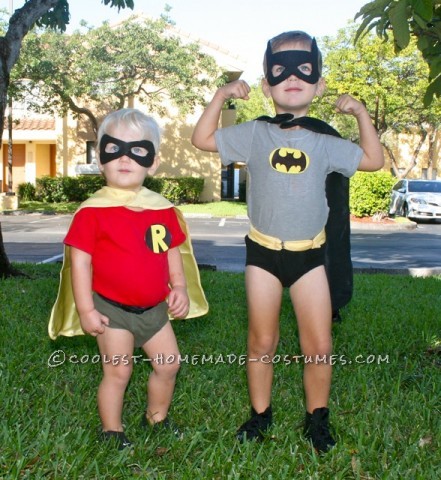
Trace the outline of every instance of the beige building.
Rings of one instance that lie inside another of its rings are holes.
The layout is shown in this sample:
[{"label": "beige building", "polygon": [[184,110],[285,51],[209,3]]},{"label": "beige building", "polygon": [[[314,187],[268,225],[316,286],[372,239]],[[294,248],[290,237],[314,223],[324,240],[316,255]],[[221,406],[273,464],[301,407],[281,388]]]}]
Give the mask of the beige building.
[{"label": "beige building", "polygon": [[[433,180],[441,179],[441,165],[439,160],[441,153],[441,133],[429,130],[427,136],[423,139],[420,134],[413,135],[408,133],[392,134],[388,135],[383,139],[389,147],[385,153],[386,163],[384,167],[398,177]],[[395,160],[395,169],[392,161]]]},{"label": "beige building", "polygon": [[[12,179],[13,191],[16,191],[18,184],[26,182],[35,183],[35,179],[45,175],[56,176],[57,170],[57,149],[58,137],[62,131],[61,122],[51,117],[24,115],[22,110],[17,110],[13,118],[19,122],[13,124],[12,137]],[[9,180],[8,168],[9,154],[9,134],[6,122],[3,138],[2,153],[0,160],[0,184],[1,192],[7,192]]]},{"label": "beige building", "polygon": [[[85,122],[69,116],[65,118],[54,118],[37,115],[29,111],[23,106],[13,106],[12,152],[12,188],[15,193],[20,183],[29,182],[35,184],[36,179],[45,175],[56,176],[75,176],[81,174],[99,174],[94,155],[95,138]],[[200,201],[215,201],[221,199],[222,176],[230,178],[230,183],[234,182],[237,175],[222,175],[222,168],[218,155],[201,152],[192,146],[190,140],[193,128],[202,111],[201,106],[195,113],[184,118],[170,108],[167,117],[162,118],[155,116],[163,131],[162,143],[160,151],[161,165],[156,175],[164,177],[177,177],[188,176],[204,178],[204,188]],[[218,46],[194,38],[179,30],[174,30],[184,41],[198,42],[202,51],[213,57],[230,81],[240,78],[246,63],[238,57]],[[6,126],[3,136],[2,154],[0,158],[0,192],[8,192],[9,176],[8,153],[9,134]],[[234,123],[234,110],[226,110],[221,122],[223,126]],[[143,109],[134,98],[128,106]],[[208,100],[214,92],[206,92]]]}]

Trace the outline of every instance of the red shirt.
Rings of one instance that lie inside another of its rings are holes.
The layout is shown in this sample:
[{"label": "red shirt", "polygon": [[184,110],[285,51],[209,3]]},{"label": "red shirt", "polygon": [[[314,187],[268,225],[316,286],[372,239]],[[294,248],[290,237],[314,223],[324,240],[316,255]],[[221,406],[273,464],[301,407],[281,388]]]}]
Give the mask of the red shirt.
[{"label": "red shirt", "polygon": [[174,208],[151,210],[134,211],[124,207],[107,207],[101,208],[87,207],[79,210],[75,215],[65,239],[64,243],[90,254],[92,258],[92,290],[110,299],[123,304],[141,307],[154,306],[165,300],[170,290],[169,285],[168,249],[176,247],[185,241],[185,235],[180,227]]}]

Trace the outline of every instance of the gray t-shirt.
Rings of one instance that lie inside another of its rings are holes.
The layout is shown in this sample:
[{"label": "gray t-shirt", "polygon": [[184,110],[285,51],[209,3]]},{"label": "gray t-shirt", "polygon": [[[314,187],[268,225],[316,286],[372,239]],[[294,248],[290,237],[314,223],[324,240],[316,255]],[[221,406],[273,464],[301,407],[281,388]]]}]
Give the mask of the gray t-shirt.
[{"label": "gray t-shirt", "polygon": [[236,162],[245,162],[248,170],[248,215],[253,226],[262,233],[276,237],[284,241],[313,239],[326,225],[329,210],[325,193],[325,183],[327,175],[334,171],[349,177],[355,174],[364,152],[358,145],[334,136],[316,133],[306,129],[282,130],[279,126],[262,121],[251,121],[217,130],[215,134],[216,144],[222,163],[226,165]]}]

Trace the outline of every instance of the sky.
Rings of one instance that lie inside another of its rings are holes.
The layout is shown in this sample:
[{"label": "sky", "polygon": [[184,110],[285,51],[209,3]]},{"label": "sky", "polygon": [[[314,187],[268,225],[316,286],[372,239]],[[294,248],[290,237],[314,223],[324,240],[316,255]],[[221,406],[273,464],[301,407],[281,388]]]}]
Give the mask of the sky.
[{"label": "sky", "polygon": [[[120,10],[103,5],[100,0],[70,0],[71,19],[69,28],[75,29],[81,20],[85,20],[89,25],[98,26],[105,20],[113,21],[125,19],[131,14],[141,12],[155,18],[160,16],[166,4],[171,6],[170,16],[178,28],[197,38],[210,42],[239,56],[245,64],[245,70],[241,78],[252,84],[261,75],[262,61],[267,41],[274,36],[287,30],[303,30],[316,37],[335,35],[340,28],[344,28],[354,17],[363,5],[367,4],[371,0],[271,0],[134,0],[135,6],[133,11],[128,9]],[[0,8],[15,9],[23,5],[24,0],[0,0]]]}]

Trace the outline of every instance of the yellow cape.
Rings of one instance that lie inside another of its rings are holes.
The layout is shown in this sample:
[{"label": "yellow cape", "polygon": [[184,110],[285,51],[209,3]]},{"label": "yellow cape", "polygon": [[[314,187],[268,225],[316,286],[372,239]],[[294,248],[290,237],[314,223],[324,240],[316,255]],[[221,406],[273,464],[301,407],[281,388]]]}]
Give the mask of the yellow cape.
[{"label": "yellow cape", "polygon": [[[63,265],[60,274],[60,283],[56,301],[52,309],[48,327],[48,332],[51,339],[55,340],[58,335],[73,336],[85,334],[82,329],[75,305],[72,289],[69,247],[65,245]],[[135,207],[157,210],[171,208],[172,204],[158,193],[151,191],[144,187],[138,192],[126,191],[104,186],[87,200],[81,204],[78,210],[87,207],[112,207],[116,206]],[[190,311],[186,318],[192,318],[204,315],[208,312],[208,304],[201,285],[199,271],[194,256],[188,229],[182,213],[179,209],[175,209],[180,225],[186,236],[186,241],[179,247],[182,257],[187,284],[187,288],[190,300]]]}]

